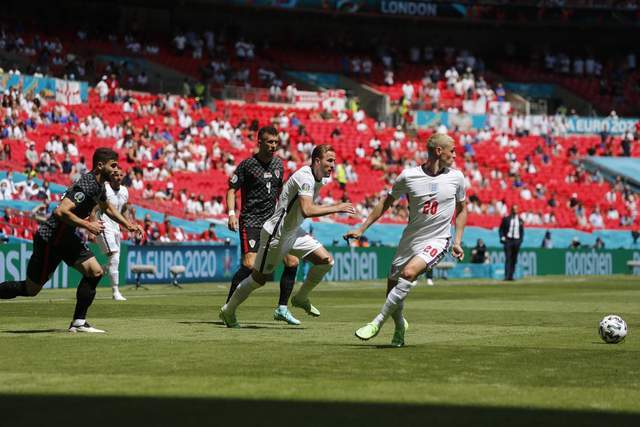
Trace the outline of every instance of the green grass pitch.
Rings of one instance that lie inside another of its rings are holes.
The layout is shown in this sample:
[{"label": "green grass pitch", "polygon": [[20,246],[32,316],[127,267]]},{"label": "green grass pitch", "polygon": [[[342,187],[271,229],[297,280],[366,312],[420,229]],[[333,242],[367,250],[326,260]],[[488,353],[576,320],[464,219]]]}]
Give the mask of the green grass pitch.
[{"label": "green grass pitch", "polygon": [[[439,281],[434,288],[419,284],[406,301],[405,313],[410,325],[405,349],[388,347],[394,327],[391,320],[372,342],[359,342],[353,332],[376,315],[384,299],[384,283],[322,283],[311,297],[323,316],[312,319],[294,308],[303,325],[295,328],[272,320],[278,285],[271,283],[256,292],[237,312],[243,329],[228,330],[217,320],[217,311],[226,296],[227,284],[185,285],[183,290],[162,285],[136,291],[126,287],[123,293],[130,299],[124,303],[112,302],[109,289],[100,288],[88,320],[109,332],[103,335],[71,334],[66,332],[75,299],[74,290],[44,290],[37,298],[0,301],[0,426],[43,425],[105,425],[119,427],[123,425],[318,425],[599,425],[640,425],[640,283],[636,278],[619,276],[602,278],[568,277],[533,278],[509,284],[484,281]],[[630,325],[626,343],[605,345],[596,333],[599,320],[610,312],[621,315]]]}]

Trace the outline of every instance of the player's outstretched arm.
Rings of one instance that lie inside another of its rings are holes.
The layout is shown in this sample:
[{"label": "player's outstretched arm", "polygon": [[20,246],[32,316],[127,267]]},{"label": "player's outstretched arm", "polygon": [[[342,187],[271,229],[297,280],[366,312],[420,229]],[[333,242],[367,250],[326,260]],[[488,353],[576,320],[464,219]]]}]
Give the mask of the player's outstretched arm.
[{"label": "player's outstretched arm", "polygon": [[382,217],[387,210],[392,206],[395,201],[395,199],[389,194],[374,207],[364,223],[361,226],[354,230],[351,230],[343,236],[346,239],[359,239],[365,231],[381,217]]},{"label": "player's outstretched arm", "polygon": [[462,261],[464,257],[464,252],[462,248],[461,243],[465,226],[466,226],[467,218],[466,200],[456,203],[455,235],[453,245],[451,251],[453,256],[460,261]]},{"label": "player's outstretched arm", "polygon": [[228,222],[228,226],[229,230],[234,231],[234,232],[238,230],[239,223],[238,218],[235,211],[236,193],[236,189],[230,187],[227,192],[226,197],[227,204]]},{"label": "player's outstretched arm", "polygon": [[109,216],[109,217],[123,226],[130,232],[136,232],[140,234],[144,232],[140,225],[139,225],[134,222],[130,222],[116,209],[109,203],[109,202],[105,201],[100,203],[100,209]]},{"label": "player's outstretched arm", "polygon": [[299,196],[301,212],[305,218],[325,216],[336,213],[341,213],[354,214],[356,213],[355,209],[351,203],[342,203],[331,205],[315,205],[311,197],[307,196]]},{"label": "player's outstretched arm", "polygon": [[105,229],[102,221],[90,219],[89,221],[83,219],[74,214],[72,211],[76,206],[74,202],[65,197],[61,201],[59,206],[54,210],[53,214],[58,220],[76,227],[80,227],[85,229],[95,235],[99,234]]}]

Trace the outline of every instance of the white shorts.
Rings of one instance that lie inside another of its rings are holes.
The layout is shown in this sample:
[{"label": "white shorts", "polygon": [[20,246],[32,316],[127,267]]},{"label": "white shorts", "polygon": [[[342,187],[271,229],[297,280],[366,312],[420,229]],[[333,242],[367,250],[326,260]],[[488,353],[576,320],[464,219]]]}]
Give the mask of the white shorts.
[{"label": "white shorts", "polygon": [[288,235],[281,235],[279,238],[271,236],[266,230],[262,229],[260,239],[260,246],[257,253],[254,265],[255,269],[264,274],[268,274],[274,271],[277,266],[286,254],[290,254],[302,259],[322,246],[318,241],[299,227],[296,230]]},{"label": "white shorts", "polygon": [[114,253],[120,251],[120,247],[121,241],[120,230],[116,231],[105,229],[101,234],[96,237],[96,242],[104,254]]},{"label": "white shorts", "polygon": [[449,238],[438,238],[440,239],[423,240],[419,240],[410,245],[402,245],[398,247],[392,264],[388,278],[392,280],[398,280],[403,267],[414,257],[419,257],[427,264],[427,268],[431,269],[443,259],[448,249],[450,240]]}]

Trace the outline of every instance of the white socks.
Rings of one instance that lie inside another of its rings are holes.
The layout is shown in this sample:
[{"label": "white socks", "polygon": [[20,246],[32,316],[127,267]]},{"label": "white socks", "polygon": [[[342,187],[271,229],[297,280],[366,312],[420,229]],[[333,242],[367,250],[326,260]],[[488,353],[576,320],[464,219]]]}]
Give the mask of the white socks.
[{"label": "white socks", "polygon": [[304,301],[308,299],[309,294],[318,284],[322,280],[325,275],[333,266],[333,261],[328,264],[321,264],[313,265],[309,270],[306,277],[304,282],[300,289],[295,296],[295,298]]},{"label": "white socks", "polygon": [[380,313],[375,318],[372,323],[379,327],[384,323],[389,316],[393,315],[396,311],[400,310],[398,320],[394,315],[394,319],[398,325],[398,321],[402,321],[402,314],[401,310],[405,299],[411,289],[415,286],[417,282],[410,282],[406,279],[400,278],[397,285],[390,291]]},{"label": "white socks", "polygon": [[119,259],[119,252],[115,252],[108,256],[107,271],[107,275],[110,281],[112,286],[112,290],[114,294],[119,293],[119,273],[118,269]]},{"label": "white socks", "polygon": [[230,299],[223,308],[226,312],[228,310],[234,312],[241,303],[245,301],[252,292],[262,286],[262,285],[255,281],[252,275],[250,275],[242,280],[234,292]]}]

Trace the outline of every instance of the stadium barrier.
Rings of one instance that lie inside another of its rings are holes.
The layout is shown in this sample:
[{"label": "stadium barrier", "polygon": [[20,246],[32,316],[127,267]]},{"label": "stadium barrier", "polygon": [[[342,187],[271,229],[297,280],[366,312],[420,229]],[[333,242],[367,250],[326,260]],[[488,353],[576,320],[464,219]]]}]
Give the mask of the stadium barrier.
[{"label": "stadium barrier", "polygon": [[[175,265],[183,265],[185,269],[180,278],[180,283],[212,282],[216,281],[229,282],[239,264],[238,247],[230,245],[173,245],[160,245],[128,246],[126,257],[121,257],[121,263],[128,267],[137,264],[150,264],[156,266],[157,274],[141,274],[140,284],[147,284],[160,283],[165,284],[172,283],[174,279],[170,268]],[[128,268],[125,274],[126,283],[134,283],[136,279],[135,274]]]},{"label": "stadium barrier", "polygon": [[[587,117],[577,116],[567,116],[564,121],[566,128],[568,134],[585,135],[598,134],[605,131],[613,135],[622,135],[628,132],[634,132],[636,125],[640,119],[636,118]],[[482,129],[488,123],[492,124],[492,117],[499,117],[489,114],[470,114],[464,113],[454,114],[450,114],[446,112],[437,112],[422,110],[418,110],[413,112],[415,125],[421,128],[430,128],[436,127],[442,124],[449,128],[456,127],[463,131],[476,130]],[[530,117],[533,122],[542,121],[545,117],[538,115],[531,115]]]},{"label": "stadium barrier", "polygon": [[[146,274],[141,277],[142,284],[167,284],[172,283],[171,266],[184,264],[185,270],[180,279],[180,283],[217,282],[229,282],[239,264],[238,246],[206,245],[164,245],[132,246],[124,244],[121,249],[120,277],[124,278],[123,283],[135,283],[135,275],[129,268],[135,264],[153,264],[158,268],[155,275]],[[535,249],[521,248],[518,258],[516,278],[543,275],[561,275],[572,276],[583,275],[640,274],[640,266],[635,266],[640,260],[640,250],[628,250],[624,249],[602,250]],[[361,281],[386,279],[396,248],[387,246],[362,248],[339,246],[327,246],[334,259],[335,265],[324,278],[328,281]],[[435,277],[462,278],[488,278],[500,280],[504,277],[504,251],[500,248],[488,248],[489,264],[458,263],[455,267],[445,272],[436,270]],[[32,251],[32,243],[9,243],[0,246],[0,282],[7,280],[20,280],[26,277],[27,264]],[[44,288],[76,288],[81,278],[79,272],[62,263]],[[106,259],[95,244],[89,244],[99,262],[105,265]],[[302,281],[308,269],[308,263],[304,263],[298,270],[297,281]],[[471,260],[471,248],[465,248],[465,261]],[[278,281],[282,270],[282,265],[275,272],[274,278]],[[106,277],[100,282],[100,286],[111,286]]]},{"label": "stadium barrier", "polygon": [[[24,280],[26,276],[28,262],[31,255],[33,246],[31,242],[26,243],[11,243],[0,245],[0,282],[7,280]],[[76,288],[81,278],[80,273],[63,263],[61,263],[54,273],[49,281],[45,284],[44,288]],[[90,247],[101,265],[105,265],[107,260],[95,244],[89,244]],[[127,266],[125,262],[121,262],[119,268],[120,277],[125,277]],[[121,260],[126,260],[128,245],[122,245],[121,250]],[[104,276],[98,286],[110,286],[109,280]]]},{"label": "stadium barrier", "polygon": [[[542,275],[565,275],[569,276],[592,275],[629,274],[630,270],[628,260],[640,260],[640,250],[615,249],[611,250],[584,250],[521,248],[516,269],[515,278]],[[327,246],[334,259],[334,268],[324,277],[327,281],[379,280],[387,277],[396,249],[388,246],[361,248],[340,246]],[[446,272],[435,270],[435,277],[462,278],[486,278],[500,280],[504,278],[504,263],[505,257],[503,248],[499,247],[488,248],[489,264],[470,264],[472,248],[466,247],[465,252],[465,263],[460,263]],[[302,281],[309,266],[304,265],[298,271],[297,281]],[[274,278],[278,280],[282,270],[282,265],[275,272]],[[633,268],[633,274],[640,275],[640,267]]]}]

